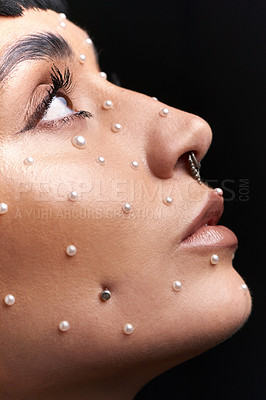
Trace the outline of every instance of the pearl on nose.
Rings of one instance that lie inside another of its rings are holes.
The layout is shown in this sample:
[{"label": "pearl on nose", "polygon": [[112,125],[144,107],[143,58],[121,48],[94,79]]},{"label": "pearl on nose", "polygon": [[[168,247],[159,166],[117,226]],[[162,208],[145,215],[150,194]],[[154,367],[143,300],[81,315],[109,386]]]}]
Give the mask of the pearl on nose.
[{"label": "pearl on nose", "polygon": [[72,144],[76,147],[80,149],[82,149],[86,148],[87,143],[85,138],[83,136],[79,135],[78,135],[72,138]]}]

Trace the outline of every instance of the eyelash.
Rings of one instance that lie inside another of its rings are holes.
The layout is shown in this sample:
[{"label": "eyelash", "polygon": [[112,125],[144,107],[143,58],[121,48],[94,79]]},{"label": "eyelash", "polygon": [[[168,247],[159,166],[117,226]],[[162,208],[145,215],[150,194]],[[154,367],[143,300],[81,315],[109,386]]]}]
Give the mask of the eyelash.
[{"label": "eyelash", "polygon": [[[52,102],[55,96],[63,89],[66,94],[70,94],[73,88],[72,76],[68,67],[65,68],[64,74],[61,73],[59,69],[54,64],[53,66],[50,75],[52,83],[47,91],[47,95],[38,106],[32,116],[30,117],[26,126],[22,132],[24,132],[34,128],[38,126],[38,122],[45,114]],[[39,125],[43,128],[59,128],[63,124],[67,123],[72,122],[77,119],[83,119],[92,117],[91,113],[83,110],[69,115],[65,117],[54,120],[48,121],[41,121]]]}]

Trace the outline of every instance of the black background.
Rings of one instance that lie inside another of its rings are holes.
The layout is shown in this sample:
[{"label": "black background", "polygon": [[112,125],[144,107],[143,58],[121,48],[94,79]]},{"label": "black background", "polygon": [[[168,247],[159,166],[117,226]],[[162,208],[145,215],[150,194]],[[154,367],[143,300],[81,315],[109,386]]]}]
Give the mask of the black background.
[{"label": "black background", "polygon": [[221,222],[231,228],[238,236],[240,246],[233,263],[249,286],[253,296],[253,312],[245,327],[227,341],[212,350],[169,371],[153,380],[136,396],[135,400],[191,399],[218,400],[266,400],[265,341],[266,337],[265,316],[265,235],[261,227],[265,224],[264,199],[265,193],[265,111],[265,43],[266,1],[249,0],[207,1],[199,0],[154,1],[96,0],[90,1],[70,0],[70,19],[88,30],[100,54],[100,64],[103,71],[107,72],[109,78],[118,76],[121,86],[156,97],[167,104],[201,116],[209,122],[214,134],[213,143],[203,162],[201,175],[214,186],[224,187],[225,212]]}]

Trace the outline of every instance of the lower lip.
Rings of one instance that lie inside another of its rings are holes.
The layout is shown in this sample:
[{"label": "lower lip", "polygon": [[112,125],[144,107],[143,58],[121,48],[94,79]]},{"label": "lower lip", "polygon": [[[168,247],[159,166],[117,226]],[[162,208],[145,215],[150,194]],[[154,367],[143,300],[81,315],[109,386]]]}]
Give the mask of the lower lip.
[{"label": "lower lip", "polygon": [[233,247],[237,248],[238,244],[237,238],[233,232],[227,228],[223,226],[219,225],[211,226],[203,226],[187,238],[183,240],[180,244],[180,246],[185,247],[200,247],[204,246],[213,247]]}]

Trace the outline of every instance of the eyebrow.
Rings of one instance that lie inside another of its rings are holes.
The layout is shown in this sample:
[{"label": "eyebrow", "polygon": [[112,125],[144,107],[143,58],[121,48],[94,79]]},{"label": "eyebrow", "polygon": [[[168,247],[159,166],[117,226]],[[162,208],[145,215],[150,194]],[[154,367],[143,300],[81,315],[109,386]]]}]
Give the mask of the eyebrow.
[{"label": "eyebrow", "polygon": [[[19,40],[5,52],[1,59],[0,66],[0,85],[20,63],[31,60],[43,60],[54,61],[54,59],[63,58],[74,58],[74,51],[63,37],[49,32],[38,33],[27,36]],[[93,47],[94,53],[98,62],[98,55],[94,46]]]}]

